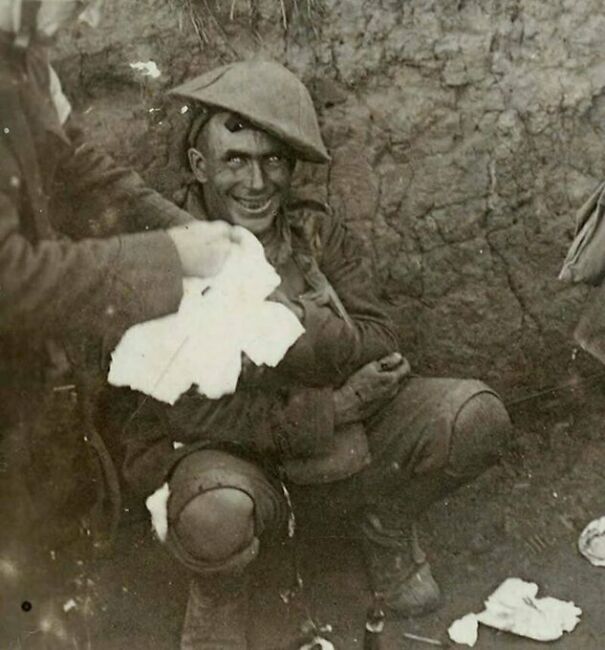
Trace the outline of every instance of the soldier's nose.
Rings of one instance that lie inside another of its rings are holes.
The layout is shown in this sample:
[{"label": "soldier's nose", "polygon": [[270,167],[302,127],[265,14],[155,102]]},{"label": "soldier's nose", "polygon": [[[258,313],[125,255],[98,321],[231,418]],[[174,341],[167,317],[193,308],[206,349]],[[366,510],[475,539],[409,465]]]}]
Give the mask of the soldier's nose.
[{"label": "soldier's nose", "polygon": [[265,179],[263,171],[261,165],[256,161],[252,161],[250,166],[248,183],[248,187],[252,190],[258,191],[262,191],[265,187]]}]

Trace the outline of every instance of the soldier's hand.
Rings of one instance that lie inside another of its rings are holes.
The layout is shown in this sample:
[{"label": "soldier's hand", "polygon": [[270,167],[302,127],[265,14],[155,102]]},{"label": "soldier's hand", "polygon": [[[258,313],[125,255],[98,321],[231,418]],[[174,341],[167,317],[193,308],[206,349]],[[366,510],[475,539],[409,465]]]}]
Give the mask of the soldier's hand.
[{"label": "soldier's hand", "polygon": [[167,231],[175,245],[180,259],[184,275],[204,278],[216,275],[222,268],[232,249],[239,244],[240,236],[238,229],[223,221],[205,222],[195,221],[183,226],[172,228]]},{"label": "soldier's hand", "polygon": [[335,418],[337,424],[343,424],[360,421],[372,415],[397,394],[401,381],[411,372],[410,363],[399,353],[393,353],[381,359],[368,363],[352,375],[343,386],[334,393]]}]

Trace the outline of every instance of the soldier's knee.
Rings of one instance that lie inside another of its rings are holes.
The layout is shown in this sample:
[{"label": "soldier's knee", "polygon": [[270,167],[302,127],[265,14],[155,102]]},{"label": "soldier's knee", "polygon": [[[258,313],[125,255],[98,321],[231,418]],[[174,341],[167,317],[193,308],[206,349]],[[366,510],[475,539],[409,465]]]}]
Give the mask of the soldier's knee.
[{"label": "soldier's knee", "polygon": [[510,438],[512,426],[509,416],[503,403],[495,394],[487,392],[483,392],[475,395],[468,400],[460,410],[455,422],[450,451],[450,468],[457,473],[464,474],[477,474],[486,469],[497,461]]},{"label": "soldier's knee", "polygon": [[200,493],[188,502],[179,514],[174,526],[174,531],[181,545],[186,552],[198,560],[211,563],[221,562],[231,558],[254,542],[254,502],[248,494],[236,488],[223,487]]}]

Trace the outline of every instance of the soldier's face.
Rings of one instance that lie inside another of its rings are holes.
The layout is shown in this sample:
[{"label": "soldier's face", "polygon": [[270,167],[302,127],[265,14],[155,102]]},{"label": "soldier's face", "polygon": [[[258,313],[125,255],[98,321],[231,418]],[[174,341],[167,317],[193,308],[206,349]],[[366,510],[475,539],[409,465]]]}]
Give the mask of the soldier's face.
[{"label": "soldier's face", "polygon": [[204,197],[209,218],[222,219],[245,228],[258,235],[270,229],[290,187],[294,164],[285,146],[276,138],[241,123],[230,112],[219,112],[211,117],[209,121],[203,128],[198,140],[199,149],[189,149],[189,160],[195,177],[204,187]]}]

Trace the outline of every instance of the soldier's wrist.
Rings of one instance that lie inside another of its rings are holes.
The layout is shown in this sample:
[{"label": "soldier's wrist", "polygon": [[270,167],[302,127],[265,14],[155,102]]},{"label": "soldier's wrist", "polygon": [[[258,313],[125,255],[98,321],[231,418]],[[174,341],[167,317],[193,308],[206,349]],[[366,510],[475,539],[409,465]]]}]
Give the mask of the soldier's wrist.
[{"label": "soldier's wrist", "polygon": [[357,422],[361,420],[360,409],[361,404],[358,396],[352,387],[346,384],[333,392],[334,413],[334,421],[336,426]]}]

